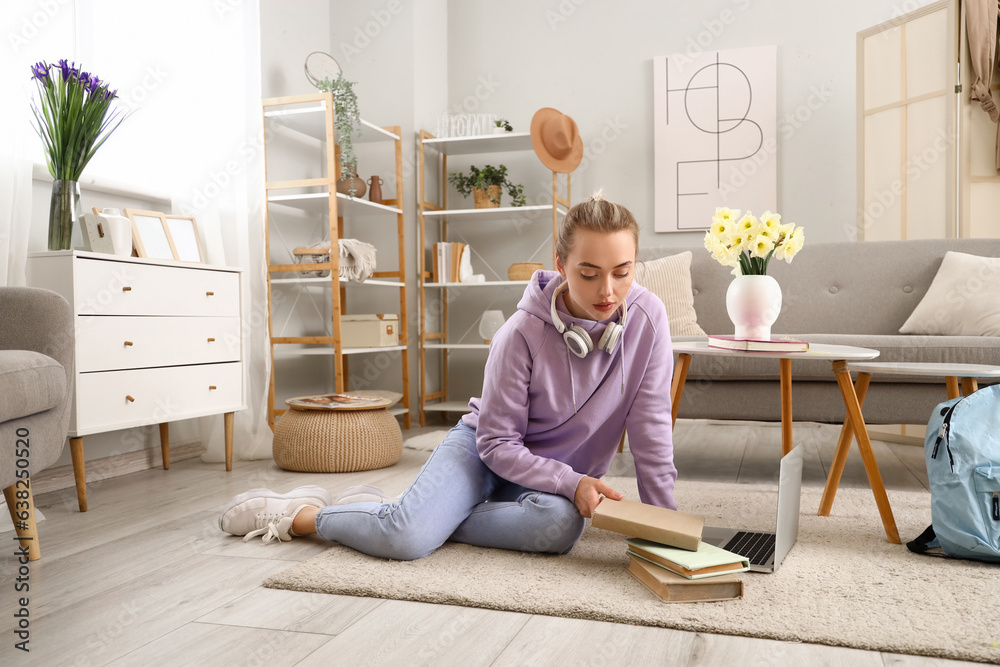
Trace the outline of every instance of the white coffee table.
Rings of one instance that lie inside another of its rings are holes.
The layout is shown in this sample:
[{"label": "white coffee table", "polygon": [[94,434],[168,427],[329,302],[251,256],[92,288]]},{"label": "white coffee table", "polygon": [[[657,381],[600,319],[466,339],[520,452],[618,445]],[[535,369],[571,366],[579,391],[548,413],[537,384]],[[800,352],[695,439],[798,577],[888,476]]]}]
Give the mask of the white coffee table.
[{"label": "white coffee table", "polygon": [[[945,378],[947,399],[951,399],[970,394],[978,389],[977,378],[1000,378],[1000,367],[996,366],[954,363],[863,362],[852,364],[851,370],[858,371],[858,376],[854,388],[859,405],[863,405],[872,375],[877,374],[901,375]],[[821,516],[829,516],[839,484],[851,443],[855,435],[855,424],[849,412],[842,428],[833,462],[828,477],[818,513]],[[859,449],[861,448],[861,437],[858,437]],[[867,431],[865,427],[864,439],[867,439]],[[961,381],[961,394],[959,389]]]},{"label": "white coffee table", "polygon": [[861,404],[850,375],[849,361],[865,362],[877,357],[880,352],[871,349],[831,344],[810,344],[810,350],[803,352],[749,352],[708,347],[707,339],[693,342],[673,342],[673,349],[678,355],[671,387],[671,401],[672,419],[675,424],[692,356],[696,355],[737,357],[751,355],[756,358],[780,360],[780,376],[782,437],[783,456],[792,450],[792,391],[791,364],[794,359],[830,360],[847,412],[847,423],[852,424],[851,435],[856,435],[865,468],[888,539],[891,543],[901,544],[893,515],[861,411]]}]

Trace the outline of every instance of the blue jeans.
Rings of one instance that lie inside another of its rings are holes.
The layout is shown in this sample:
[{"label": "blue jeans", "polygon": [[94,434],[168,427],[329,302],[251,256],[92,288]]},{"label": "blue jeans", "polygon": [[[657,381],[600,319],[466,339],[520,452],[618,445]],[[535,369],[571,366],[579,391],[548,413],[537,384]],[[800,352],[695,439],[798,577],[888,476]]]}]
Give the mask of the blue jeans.
[{"label": "blue jeans", "polygon": [[415,480],[396,503],[384,504],[370,502],[324,507],[316,517],[317,535],[373,556],[398,560],[414,560],[428,555],[449,540],[479,546],[522,551],[560,554],[568,552],[582,535],[586,523],[572,501],[562,496],[533,490],[508,482],[491,471],[482,461],[476,449],[476,431],[460,422],[435,449]]}]

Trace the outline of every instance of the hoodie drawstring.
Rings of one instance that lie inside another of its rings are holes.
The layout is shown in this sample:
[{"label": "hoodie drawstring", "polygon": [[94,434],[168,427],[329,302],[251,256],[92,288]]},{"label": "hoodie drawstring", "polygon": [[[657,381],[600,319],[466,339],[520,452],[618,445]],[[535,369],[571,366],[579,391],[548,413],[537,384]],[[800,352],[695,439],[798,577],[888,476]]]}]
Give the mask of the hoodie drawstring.
[{"label": "hoodie drawstring", "polygon": [[573,372],[572,368],[573,366],[568,345],[564,345],[566,352],[567,363],[569,371],[571,386],[571,392],[574,409],[574,414],[577,414],[577,406],[575,398],[575,385]]}]

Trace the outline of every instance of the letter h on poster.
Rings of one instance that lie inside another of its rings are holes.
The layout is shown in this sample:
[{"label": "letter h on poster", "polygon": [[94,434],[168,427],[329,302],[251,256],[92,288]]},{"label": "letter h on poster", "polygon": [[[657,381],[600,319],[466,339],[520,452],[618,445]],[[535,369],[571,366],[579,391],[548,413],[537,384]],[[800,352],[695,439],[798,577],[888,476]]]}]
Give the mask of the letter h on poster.
[{"label": "letter h on poster", "polygon": [[778,208],[776,197],[776,46],[767,46],[698,53],[692,56],[681,54],[654,58],[655,232],[701,231],[709,228],[716,207],[724,206],[760,215]]}]

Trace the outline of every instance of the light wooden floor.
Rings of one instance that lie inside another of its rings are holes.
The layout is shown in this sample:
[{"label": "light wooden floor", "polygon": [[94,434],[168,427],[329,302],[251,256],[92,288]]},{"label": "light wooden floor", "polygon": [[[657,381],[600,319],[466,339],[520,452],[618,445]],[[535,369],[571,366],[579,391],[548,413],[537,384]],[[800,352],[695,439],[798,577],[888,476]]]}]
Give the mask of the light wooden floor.
[{"label": "light wooden floor", "polygon": [[[247,544],[218,530],[218,509],[235,494],[262,485],[282,492],[303,484],[320,484],[335,493],[352,484],[373,483],[392,493],[405,489],[428,454],[407,449],[396,467],[367,473],[332,475],[295,474],[278,469],[272,461],[236,462],[232,472],[195,459],[89,485],[90,512],[79,514],[73,489],[49,493],[36,498],[47,519],[40,524],[42,560],[30,564],[30,593],[15,593],[17,572],[10,532],[1,534],[6,544],[0,572],[0,665],[358,665],[439,664],[484,665],[611,665],[638,662],[667,665],[885,665],[922,666],[948,662],[920,657],[449,606],[263,589],[260,581],[327,548],[319,539],[299,539],[280,545]],[[780,450],[780,428],[760,425],[720,425],[680,421],[675,435],[677,467],[686,478],[746,482],[772,478]],[[921,448],[875,442],[876,453],[888,488],[921,489],[926,485]],[[797,423],[794,439],[807,445],[805,484],[823,484],[837,430]],[[30,598],[30,655],[13,649],[12,621],[17,597]],[[859,457],[853,453],[844,474],[844,485],[867,485]],[[628,469],[626,456],[611,473]]]}]

